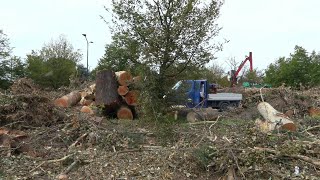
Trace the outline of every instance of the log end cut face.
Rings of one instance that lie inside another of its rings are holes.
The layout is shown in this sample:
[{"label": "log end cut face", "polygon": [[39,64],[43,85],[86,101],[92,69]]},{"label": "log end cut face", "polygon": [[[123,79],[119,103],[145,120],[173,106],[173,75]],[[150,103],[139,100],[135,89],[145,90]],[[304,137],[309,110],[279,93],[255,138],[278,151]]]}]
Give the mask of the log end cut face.
[{"label": "log end cut face", "polygon": [[282,125],[281,128],[282,129],[294,132],[296,131],[296,125],[293,123],[289,123]]},{"label": "log end cut face", "polygon": [[117,111],[117,115],[118,119],[122,119],[133,120],[133,114],[130,108],[126,107],[122,107]]}]

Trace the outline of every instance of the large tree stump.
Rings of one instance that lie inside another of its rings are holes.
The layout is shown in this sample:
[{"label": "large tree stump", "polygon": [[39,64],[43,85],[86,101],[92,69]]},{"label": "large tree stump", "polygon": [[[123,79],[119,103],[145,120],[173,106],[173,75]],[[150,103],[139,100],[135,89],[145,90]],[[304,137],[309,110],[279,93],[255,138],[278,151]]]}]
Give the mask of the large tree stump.
[{"label": "large tree stump", "polygon": [[55,106],[62,107],[69,107],[77,104],[81,99],[81,95],[78,91],[74,91],[70,93],[55,100],[54,102]]},{"label": "large tree stump", "polygon": [[115,72],[117,79],[118,83],[122,86],[127,86],[132,83],[133,79],[131,74],[129,72],[125,71],[117,71],[119,72]]},{"label": "large tree stump", "polygon": [[263,116],[264,120],[257,120],[256,123],[260,128],[261,130],[265,132],[272,131],[278,129],[285,129],[291,131],[296,131],[296,127],[293,121],[291,121],[289,117],[282,113],[274,109],[269,103],[265,102],[260,102],[257,107],[259,112]]},{"label": "large tree stump", "polygon": [[103,71],[98,71],[96,75],[96,90],[95,101],[96,105],[102,105],[113,106],[120,103],[120,101],[119,96],[117,91],[118,87],[115,74],[113,71],[109,70],[101,70]]}]

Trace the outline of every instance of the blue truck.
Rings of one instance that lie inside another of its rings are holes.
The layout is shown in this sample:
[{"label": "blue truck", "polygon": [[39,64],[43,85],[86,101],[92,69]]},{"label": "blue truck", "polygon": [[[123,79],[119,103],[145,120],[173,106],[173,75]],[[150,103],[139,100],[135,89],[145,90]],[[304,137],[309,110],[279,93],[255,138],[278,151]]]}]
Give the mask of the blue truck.
[{"label": "blue truck", "polygon": [[169,97],[175,105],[184,105],[189,108],[206,108],[210,107],[219,109],[223,111],[227,109],[230,106],[237,107],[240,105],[242,98],[242,94],[232,93],[217,93],[211,88],[207,80],[183,80],[176,83],[173,87]]}]

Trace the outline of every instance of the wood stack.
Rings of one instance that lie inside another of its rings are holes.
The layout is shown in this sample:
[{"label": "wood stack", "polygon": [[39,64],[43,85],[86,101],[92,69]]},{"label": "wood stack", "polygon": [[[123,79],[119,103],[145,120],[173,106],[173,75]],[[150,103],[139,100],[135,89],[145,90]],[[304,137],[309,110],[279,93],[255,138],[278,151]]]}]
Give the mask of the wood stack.
[{"label": "wood stack", "polygon": [[103,70],[97,72],[96,77],[96,83],[81,91],[75,91],[56,100],[55,101],[55,105],[61,107],[68,107],[73,106],[79,103],[82,107],[80,111],[86,113],[91,114],[95,114],[94,107],[99,106],[104,107],[104,113],[111,116],[115,114],[118,119],[134,119],[135,115],[135,108],[138,104],[139,91],[134,89],[134,85],[141,80],[139,76],[133,78],[129,72],[125,71],[114,72],[110,70]]}]

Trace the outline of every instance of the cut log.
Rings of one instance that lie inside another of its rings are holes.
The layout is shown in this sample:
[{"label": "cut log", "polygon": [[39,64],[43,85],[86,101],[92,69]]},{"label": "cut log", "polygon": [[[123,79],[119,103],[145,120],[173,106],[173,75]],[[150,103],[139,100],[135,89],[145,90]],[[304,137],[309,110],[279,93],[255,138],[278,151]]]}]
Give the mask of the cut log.
[{"label": "cut log", "polygon": [[119,86],[117,90],[119,95],[123,96],[127,94],[129,92],[129,88],[126,86]]},{"label": "cut log", "polygon": [[57,99],[54,101],[54,105],[60,107],[69,107],[75,105],[81,100],[81,96],[79,92],[78,91],[74,91],[62,97]]},{"label": "cut log", "polygon": [[96,105],[103,105],[112,106],[116,105],[120,103],[120,99],[117,91],[118,87],[115,74],[113,71],[109,70],[101,70],[103,71],[98,71],[96,75],[96,90],[95,99]]},{"label": "cut log", "polygon": [[133,114],[130,108],[129,108],[125,106],[121,106],[117,111],[117,118],[120,119],[126,119],[133,120]]},{"label": "cut log", "polygon": [[115,72],[117,79],[118,83],[123,86],[127,86],[132,83],[133,79],[131,74],[129,72],[125,71],[117,71],[119,72]]},{"label": "cut log", "polygon": [[260,102],[257,107],[260,114],[263,116],[264,120],[261,120],[261,122],[256,121],[256,124],[261,124],[265,127],[263,128],[265,132],[272,131],[276,129],[280,129],[278,130],[285,129],[291,131],[296,131],[296,126],[293,121],[291,121],[289,117],[273,108],[269,103],[265,102]]},{"label": "cut log", "polygon": [[87,113],[92,115],[95,114],[93,110],[89,107],[87,106],[83,106],[80,111],[84,113]]},{"label": "cut log", "polygon": [[128,105],[132,106],[136,106],[138,103],[139,91],[135,90],[132,90],[128,92],[124,97],[125,100]]}]

